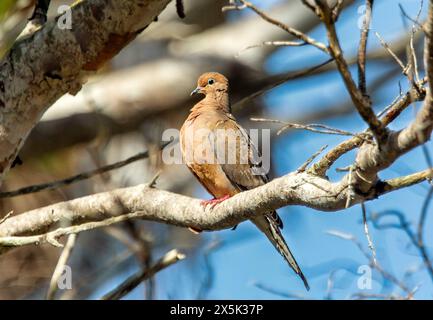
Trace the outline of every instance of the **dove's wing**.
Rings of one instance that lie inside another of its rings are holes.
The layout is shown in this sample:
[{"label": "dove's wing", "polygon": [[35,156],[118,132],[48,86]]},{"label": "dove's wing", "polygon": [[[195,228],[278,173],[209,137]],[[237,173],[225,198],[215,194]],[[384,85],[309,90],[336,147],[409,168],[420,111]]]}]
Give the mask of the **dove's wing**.
[{"label": "dove's wing", "polygon": [[[260,170],[260,155],[247,133],[236,121],[232,115],[228,114],[226,119],[218,122],[217,128],[226,131],[227,139],[225,146],[226,148],[226,154],[236,154],[237,163],[222,163],[221,167],[227,178],[238,188],[242,191],[254,188],[264,184],[269,181],[267,175]],[[294,271],[301,277],[307,290],[309,289],[308,283],[300,268],[290,250],[280,230],[283,226],[282,221],[275,210],[269,213],[251,220],[264,233],[279,252],[286,260]]]}]

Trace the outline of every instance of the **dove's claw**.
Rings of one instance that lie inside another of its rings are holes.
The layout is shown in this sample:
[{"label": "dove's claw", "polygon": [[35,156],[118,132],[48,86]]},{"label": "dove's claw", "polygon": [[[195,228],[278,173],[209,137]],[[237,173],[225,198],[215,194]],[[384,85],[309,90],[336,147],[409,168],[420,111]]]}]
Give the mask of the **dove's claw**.
[{"label": "dove's claw", "polygon": [[201,205],[204,207],[211,206],[212,209],[215,205],[216,205],[226,200],[231,197],[228,195],[226,195],[220,198],[216,198],[209,200],[205,200],[201,201]]}]

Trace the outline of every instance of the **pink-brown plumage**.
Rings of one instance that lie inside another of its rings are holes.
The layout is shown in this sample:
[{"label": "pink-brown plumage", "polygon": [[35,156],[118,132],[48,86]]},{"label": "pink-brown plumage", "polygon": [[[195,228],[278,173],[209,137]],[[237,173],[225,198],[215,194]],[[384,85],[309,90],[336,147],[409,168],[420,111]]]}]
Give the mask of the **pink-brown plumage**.
[{"label": "pink-brown plumage", "polygon": [[[254,169],[255,164],[254,156],[257,152],[252,144],[248,135],[231,113],[229,98],[229,83],[226,77],[216,72],[209,72],[200,76],[197,83],[197,88],[192,92],[204,94],[204,98],[193,107],[180,132],[180,143],[183,157],[187,166],[209,193],[217,199],[235,195],[240,192],[265,184],[269,180],[266,175],[257,173]],[[282,223],[276,212],[274,211],[251,220],[267,237],[292,268],[302,279],[306,288],[310,289],[302,272],[290,251],[280,231]],[[222,160],[216,157],[220,150],[223,155],[233,154],[236,161],[228,163],[227,157]],[[223,144],[215,143],[215,137],[220,137],[223,132],[222,138]],[[227,142],[231,139],[236,142],[233,146]],[[246,162],[243,156],[246,149]]]}]

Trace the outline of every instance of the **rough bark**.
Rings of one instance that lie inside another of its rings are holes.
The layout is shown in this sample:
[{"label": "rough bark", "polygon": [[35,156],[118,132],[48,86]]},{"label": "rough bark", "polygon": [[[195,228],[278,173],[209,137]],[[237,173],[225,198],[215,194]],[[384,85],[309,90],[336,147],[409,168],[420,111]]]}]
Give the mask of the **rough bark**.
[{"label": "rough bark", "polygon": [[39,30],[17,41],[8,54],[0,63],[0,181],[3,179],[32,128],[36,125],[47,108],[65,93],[76,94],[81,88],[85,75],[96,71],[108,60],[116,54],[154,20],[171,0],[137,0],[125,1],[103,0],[89,0],[79,2],[72,7],[72,29],[63,29],[58,27],[57,19],[46,24]]},{"label": "rough bark", "polygon": [[[347,197],[346,191],[348,186],[345,182],[333,183],[325,179],[306,173],[294,172],[276,179],[262,186],[236,195],[213,208],[209,207],[203,208],[200,200],[143,185],[109,191],[55,204],[10,217],[0,225],[0,237],[37,235],[46,232],[50,229],[64,225],[74,225],[102,220],[123,215],[131,215],[125,218],[137,218],[165,223],[183,227],[190,227],[201,230],[218,230],[232,227],[237,224],[256,216],[287,205],[301,205],[324,211],[335,211],[344,209]],[[430,176],[430,170],[400,179],[395,179],[380,183],[369,195],[362,196],[356,195],[351,205],[370,199],[376,198],[380,195],[424,181]],[[5,238],[0,238],[4,245]]]}]

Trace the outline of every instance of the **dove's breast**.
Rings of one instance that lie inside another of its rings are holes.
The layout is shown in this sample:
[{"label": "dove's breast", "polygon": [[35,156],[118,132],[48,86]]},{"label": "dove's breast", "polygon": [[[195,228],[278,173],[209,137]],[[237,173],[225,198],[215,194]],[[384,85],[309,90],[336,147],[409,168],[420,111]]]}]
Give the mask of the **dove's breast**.
[{"label": "dove's breast", "polygon": [[215,129],[219,120],[211,115],[199,115],[191,119],[192,118],[188,118],[182,127],[180,133],[180,145],[184,162],[197,178],[200,182],[214,197],[219,198],[228,195],[233,195],[239,192],[238,188],[234,186],[226,176],[220,165],[220,161],[225,161],[221,156],[218,160],[218,154],[223,155],[225,151],[223,151],[224,146],[218,146]]}]

